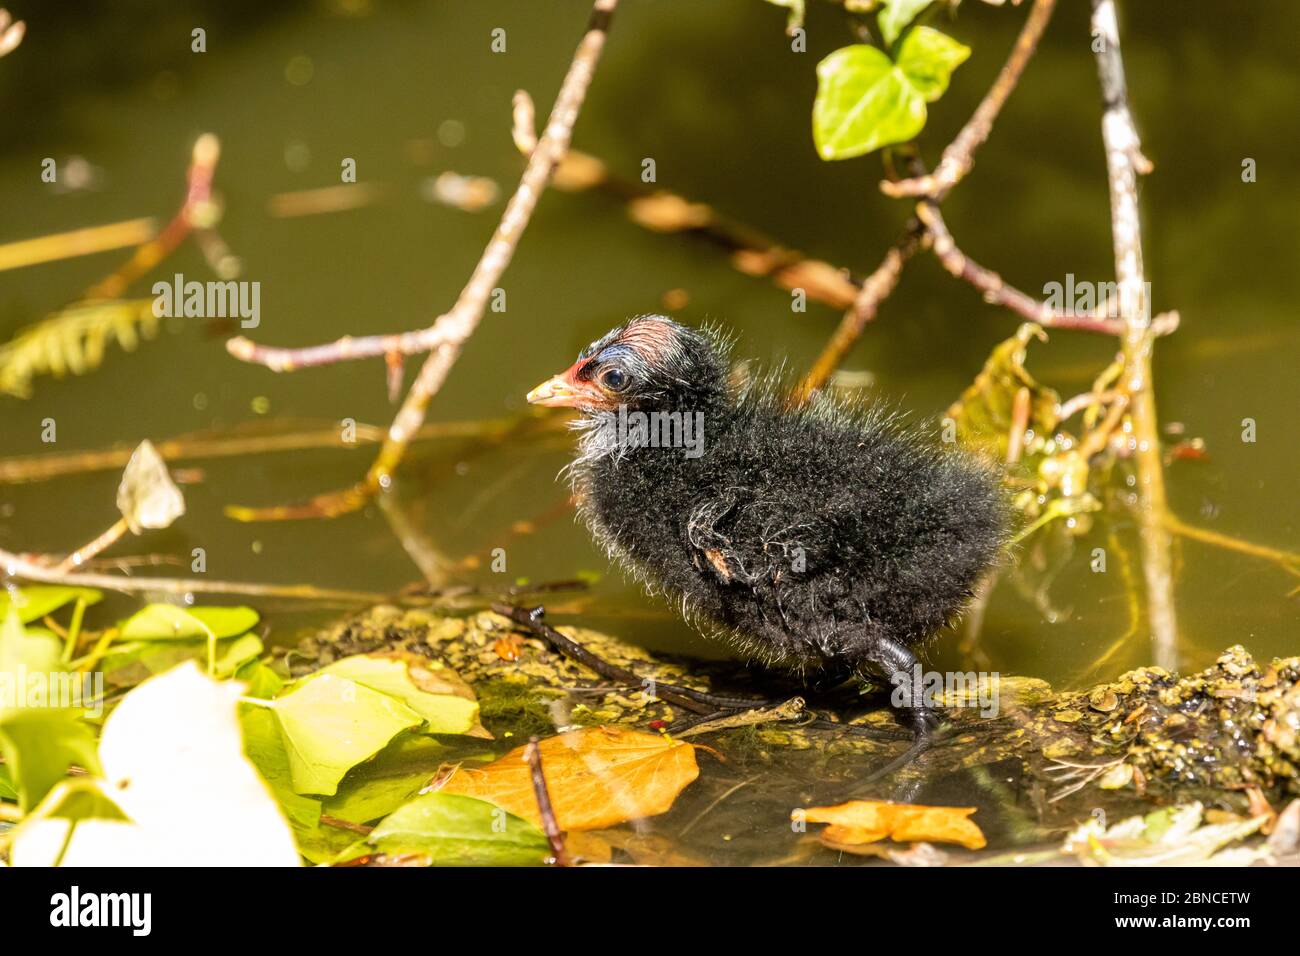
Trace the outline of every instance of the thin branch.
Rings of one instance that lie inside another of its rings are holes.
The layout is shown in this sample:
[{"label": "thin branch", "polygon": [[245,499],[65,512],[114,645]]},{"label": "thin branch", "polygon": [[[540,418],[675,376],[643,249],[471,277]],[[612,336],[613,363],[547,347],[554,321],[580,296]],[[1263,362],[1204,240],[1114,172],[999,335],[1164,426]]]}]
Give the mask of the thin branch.
[{"label": "thin branch", "polygon": [[1129,396],[1129,414],[1133,429],[1132,443],[1137,474],[1137,513],[1142,549],[1149,625],[1156,664],[1172,670],[1177,667],[1177,635],[1170,536],[1165,521],[1168,511],[1151,370],[1154,333],[1144,274],[1137,190],[1137,176],[1152,168],[1140,150],[1140,142],[1128,104],[1127,93],[1114,0],[1092,0],[1091,28],[1104,106],[1102,128],[1109,182],[1113,245],[1120,311],[1126,327],[1122,339],[1124,363],[1123,389]]},{"label": "thin branch", "polygon": [[[1079,330],[1122,337],[1128,328],[1123,318],[1100,314],[1095,311],[1062,312],[1008,284],[999,274],[975,262],[958,247],[948,228],[937,203],[931,200],[923,200],[917,204],[916,214],[930,236],[932,252],[950,274],[972,285],[982,293],[986,302],[1004,307],[1029,320],[1046,328]],[[1178,312],[1172,311],[1158,315],[1152,324],[1153,335],[1165,335],[1175,330],[1179,322]]]},{"label": "thin branch", "polygon": [[120,539],[129,529],[129,525],[124,517],[94,539],[76,550],[70,554],[55,566],[55,570],[64,573],[70,573],[84,566],[88,561]]},{"label": "thin branch", "polygon": [[[363,505],[370,497],[391,484],[393,471],[403,458],[409,442],[421,426],[429,405],[482,317],[492,292],[510,261],[555,168],[568,151],[574,127],[605,44],[612,14],[619,0],[596,0],[585,34],[579,44],[556,99],[544,132],[529,158],[517,188],[469,280],[450,311],[439,317],[428,329],[410,335],[422,337],[430,351],[389,430],[383,446],[364,479],[352,488],[315,498],[305,506],[263,509],[240,509],[237,516],[247,519],[271,519],[305,516],[328,516],[349,512]],[[227,346],[236,358],[258,347],[242,340],[233,340]]]},{"label": "thin branch", "polygon": [[[357,422],[353,441],[345,441],[340,423],[323,424],[308,422],[292,430],[274,431],[236,427],[218,432],[182,436],[157,442],[155,446],[161,457],[169,463],[323,448],[353,448],[382,442],[386,433],[383,427]],[[0,484],[17,484],[105,470],[121,470],[127,463],[139,442],[102,450],[17,456],[0,459]],[[438,422],[424,424],[416,436],[421,439],[472,439],[495,441],[516,434],[522,426],[534,424],[542,430],[563,428],[563,420],[515,416],[511,418]]]},{"label": "thin branch", "polygon": [[378,603],[386,599],[386,595],[369,592],[326,589],[305,585],[280,585],[200,579],[132,577],[83,572],[67,572],[38,564],[22,556],[0,549],[0,576],[52,584],[84,586],[127,592],[159,592],[180,596],[193,593],[237,594],[310,600],[334,600],[363,604]]},{"label": "thin branch", "polygon": [[933,174],[897,181],[884,180],[879,188],[891,197],[924,196],[941,199],[973,168],[975,151],[988,139],[994,123],[1007,99],[1016,87],[1052,16],[1056,0],[1036,0],[1010,54],[998,76],[968,122],[945,150]]},{"label": "thin branch", "polygon": [[899,240],[890,248],[881,264],[863,283],[853,304],[845,313],[839,325],[796,391],[795,400],[801,402],[807,400],[811,393],[823,387],[851,350],[868,323],[876,317],[880,305],[895,289],[905,264],[924,244],[920,224],[914,221]]},{"label": "thin branch", "polygon": [[86,227],[8,243],[0,244],[0,272],[48,262],[140,245],[151,240],[155,233],[156,224],[152,217],[144,217],[98,226]]},{"label": "thin branch", "polygon": [[1166,513],[1162,519],[1164,526],[1173,533],[1202,543],[1222,548],[1273,562],[1290,574],[1300,576],[1300,553],[1258,544],[1208,529],[1195,526],[1187,523],[1170,513]]},{"label": "thin branch", "polygon": [[213,178],[220,153],[219,139],[209,132],[199,136],[193,145],[191,162],[187,172],[187,189],[186,196],[179,210],[156,237],[140,245],[130,259],[109,276],[97,283],[85,292],[83,299],[118,299],[130,284],[150,271],[175,250],[189,233],[198,228],[206,228],[210,216]]},{"label": "thin branch", "polygon": [[[611,682],[631,687],[645,687],[646,680],[634,672],[602,658],[543,622],[545,610],[540,606],[528,609],[508,604],[494,603],[492,609],[539,636],[556,652],[582,665]],[[654,680],[652,690],[653,696],[669,704],[699,714],[712,715],[721,710],[748,710],[777,703],[759,698],[738,698],[718,695]]]},{"label": "thin branch", "polygon": [[[302,368],[316,367],[344,361],[401,355],[424,354],[449,342],[450,328],[436,324],[428,328],[410,332],[359,337],[346,336],[326,344],[296,348],[273,347],[260,345],[243,336],[234,337],[226,341],[227,352],[241,361],[262,365],[275,372],[290,372]],[[448,317],[449,313],[438,318],[438,323]]]},{"label": "thin branch", "polygon": [[562,833],[558,824],[544,775],[538,737],[533,736],[525,749],[524,758],[529,767],[531,780],[542,823],[542,828],[550,844],[555,864],[559,866],[568,866],[569,862]]}]

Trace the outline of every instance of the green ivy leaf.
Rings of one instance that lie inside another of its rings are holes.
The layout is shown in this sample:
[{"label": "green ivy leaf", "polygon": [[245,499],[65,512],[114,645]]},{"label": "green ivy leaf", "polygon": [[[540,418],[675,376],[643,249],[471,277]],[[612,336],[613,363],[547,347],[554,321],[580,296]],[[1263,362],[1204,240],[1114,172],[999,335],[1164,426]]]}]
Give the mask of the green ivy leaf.
[{"label": "green ivy leaf", "polygon": [[245,754],[266,781],[294,831],[296,838],[318,826],[321,809],[320,801],[298,794],[293,787],[290,761],[275,713],[269,708],[244,704],[240,708],[239,718]]},{"label": "green ivy leaf", "polygon": [[34,633],[25,628],[20,618],[20,612],[11,606],[0,624],[0,671],[8,685],[9,695],[0,696],[0,720],[10,707],[21,705],[21,700],[6,701],[5,696],[20,697],[25,686],[24,675],[41,674],[65,670],[61,661],[62,647],[57,637],[39,632]]},{"label": "green ivy leaf", "polygon": [[343,858],[376,851],[395,856],[418,855],[429,865],[525,865],[541,863],[550,850],[545,835],[531,823],[478,799],[436,792],[418,796],[383,819],[366,838],[345,854]]},{"label": "green ivy leaf", "polygon": [[247,607],[183,607],[167,604],[150,604],[127,620],[121,627],[119,635],[121,640],[172,640],[206,638],[209,634],[218,639],[245,634],[257,624],[259,619],[257,612]]},{"label": "green ivy leaf", "polygon": [[333,674],[397,699],[423,717],[425,722],[421,732],[439,734],[461,734],[471,731],[478,722],[479,707],[472,690],[457,674],[440,663],[415,655],[357,655],[341,659],[319,670],[316,674]]},{"label": "green ivy leaf", "polygon": [[303,679],[290,692],[272,701],[289,758],[293,788],[297,793],[332,795],[348,770],[377,753],[400,732],[423,725],[424,717],[398,699],[334,674],[316,674]]},{"label": "green ivy leaf", "polygon": [[875,47],[859,44],[837,50],[821,61],[817,67],[818,89],[813,111],[814,141],[823,160],[838,160],[866,154],[885,145],[910,140],[923,128],[926,114],[923,100],[884,53]]},{"label": "green ivy leaf", "polygon": [[33,585],[17,589],[18,600],[14,602],[9,591],[0,589],[0,619],[6,617],[11,606],[16,607],[21,622],[25,624],[38,619],[82,597],[88,605],[94,604],[102,599],[102,593],[94,589],[79,587]]},{"label": "green ivy leaf", "polygon": [[[100,666],[108,682],[116,686],[131,686],[152,675],[159,675],[188,660],[194,660],[205,665],[209,648],[206,639],[185,639],[181,640],[142,640],[116,645],[103,659]],[[261,639],[256,634],[246,633],[236,638],[224,638],[215,643],[213,676],[219,679],[228,678],[261,655],[264,649]],[[265,697],[270,695],[252,692],[251,696]]]},{"label": "green ivy leaf", "polygon": [[16,783],[19,807],[24,812],[30,810],[57,784],[62,780],[71,766],[75,765],[94,773],[100,772],[94,730],[72,709],[38,708],[24,708],[20,711],[9,711],[0,723],[0,751]]},{"label": "green ivy leaf", "polygon": [[246,696],[268,700],[276,696],[283,689],[285,682],[273,669],[259,660],[250,660],[239,666],[235,674],[235,679],[244,682],[248,685],[245,692]]},{"label": "green ivy leaf", "polygon": [[[30,683],[33,678],[43,682],[67,670],[61,662],[61,643],[56,637],[31,632],[23,626],[18,609],[11,605],[0,625],[0,753],[11,777],[11,789],[16,790],[20,809],[25,812],[35,806],[65,775],[70,766],[77,765],[95,773],[99,766],[94,731],[82,719],[79,710],[55,706],[59,701],[33,698]],[[43,689],[53,692],[55,688],[42,684]]]},{"label": "green ivy leaf", "polygon": [[970,48],[937,30],[922,26],[909,32],[899,49],[898,65],[912,86],[920,92],[927,102],[934,102],[946,91],[952,72],[970,56]]},{"label": "green ivy leaf", "polygon": [[901,44],[897,63],[876,47],[860,44],[839,49],[822,60],[817,67],[818,91],[813,110],[813,137],[822,159],[835,160],[859,156],[891,144],[912,140],[926,124],[926,102],[932,102],[945,91],[951,71],[969,56],[969,48],[928,27],[918,27],[910,31]]},{"label": "green ivy leaf", "polygon": [[931,4],[934,0],[883,0],[883,5],[878,15],[878,23],[886,45],[892,45],[905,27],[909,23],[923,10]]}]

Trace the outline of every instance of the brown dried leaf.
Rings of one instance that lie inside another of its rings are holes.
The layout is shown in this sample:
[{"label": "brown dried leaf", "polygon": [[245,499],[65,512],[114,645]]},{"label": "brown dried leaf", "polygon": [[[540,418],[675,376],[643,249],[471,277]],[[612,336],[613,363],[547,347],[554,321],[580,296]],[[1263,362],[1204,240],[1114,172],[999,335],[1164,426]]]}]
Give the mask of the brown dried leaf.
[{"label": "brown dried leaf", "polygon": [[978,826],[969,818],[978,808],[911,805],[877,801],[851,801],[831,807],[815,807],[801,811],[808,822],[831,824],[820,834],[824,843],[840,847],[872,843],[887,837],[897,842],[916,842],[920,841],[955,843],[974,850],[984,848],[986,841]]},{"label": "brown dried leaf", "polygon": [[[671,807],[678,794],[699,775],[692,745],[664,736],[616,727],[598,727],[573,731],[539,742],[544,774],[559,827],[566,831],[598,829],[665,812]],[[481,769],[462,768],[455,773],[442,791],[480,798],[539,825],[541,821],[533,788],[530,769],[524,758],[524,746]]]},{"label": "brown dried leaf", "polygon": [[633,221],[645,228],[658,232],[673,232],[706,226],[713,220],[713,211],[707,204],[690,202],[677,195],[665,192],[660,192],[653,195],[636,199],[629,203],[628,212]]}]

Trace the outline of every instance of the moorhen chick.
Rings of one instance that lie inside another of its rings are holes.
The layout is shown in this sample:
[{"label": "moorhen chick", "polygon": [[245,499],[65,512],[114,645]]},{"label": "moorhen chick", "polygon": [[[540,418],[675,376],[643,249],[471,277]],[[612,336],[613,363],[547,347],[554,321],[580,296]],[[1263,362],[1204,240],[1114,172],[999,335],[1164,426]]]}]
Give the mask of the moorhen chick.
[{"label": "moorhen chick", "polygon": [[[634,318],[584,349],[573,366],[528,393],[531,404],[579,408],[580,454],[570,468],[581,514],[599,543],[653,592],[664,594],[693,621],[768,666],[790,669],[805,677],[904,674],[910,688],[916,648],[956,617],[1005,543],[1009,515],[994,469],[955,449],[939,448],[889,414],[819,396],[794,408],[776,378],[734,385],[729,375],[728,345],[717,335],[650,314]],[[935,709],[908,696],[898,715],[922,737],[939,726]]]}]

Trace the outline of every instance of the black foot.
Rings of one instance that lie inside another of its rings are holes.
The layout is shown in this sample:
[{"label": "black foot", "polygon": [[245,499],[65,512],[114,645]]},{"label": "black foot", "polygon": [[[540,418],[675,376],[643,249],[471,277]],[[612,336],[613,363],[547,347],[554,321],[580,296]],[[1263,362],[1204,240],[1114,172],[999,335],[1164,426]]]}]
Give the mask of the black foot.
[{"label": "black foot", "polygon": [[900,724],[912,728],[915,740],[928,739],[936,737],[944,722],[944,715],[942,711],[926,706],[919,707],[904,707],[896,709],[896,717]]}]

